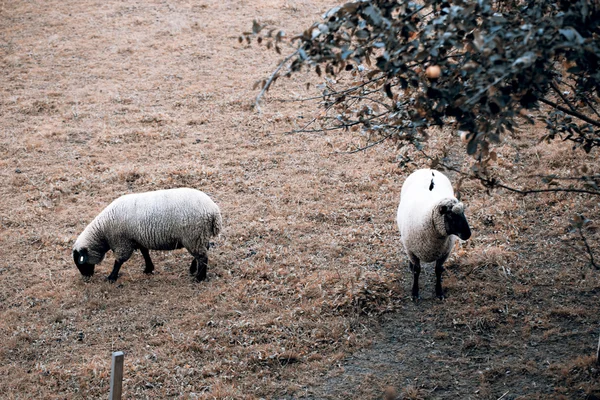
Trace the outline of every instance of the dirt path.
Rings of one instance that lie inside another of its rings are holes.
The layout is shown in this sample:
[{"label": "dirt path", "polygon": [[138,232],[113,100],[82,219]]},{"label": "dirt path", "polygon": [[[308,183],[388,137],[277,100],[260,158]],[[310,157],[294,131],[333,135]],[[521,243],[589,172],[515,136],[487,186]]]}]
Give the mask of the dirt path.
[{"label": "dirt path", "polygon": [[304,398],[311,399],[334,398],[373,398],[374,388],[385,389],[404,398],[460,399],[497,398],[513,399],[522,398],[551,398],[555,393],[555,381],[543,373],[532,373],[527,368],[534,364],[543,364],[553,358],[557,360],[567,355],[559,342],[540,351],[535,338],[523,344],[521,352],[511,348],[500,352],[492,350],[502,346],[504,340],[519,341],[519,335],[501,332],[485,327],[483,331],[478,332],[442,319],[448,314],[444,306],[433,298],[418,305],[406,304],[399,312],[384,319],[380,331],[370,347],[359,351],[341,362],[328,376],[322,385],[308,390]]}]

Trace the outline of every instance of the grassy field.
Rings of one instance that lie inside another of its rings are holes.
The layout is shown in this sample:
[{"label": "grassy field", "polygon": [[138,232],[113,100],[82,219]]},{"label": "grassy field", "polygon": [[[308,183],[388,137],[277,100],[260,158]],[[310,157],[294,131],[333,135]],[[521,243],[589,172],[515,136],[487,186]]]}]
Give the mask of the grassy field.
[{"label": "grassy field", "polygon": [[[413,169],[428,166],[424,160],[401,167],[397,155],[416,155],[384,145],[351,155],[342,153],[361,141],[350,134],[287,134],[318,114],[316,103],[289,101],[317,93],[305,88],[305,78],[318,85],[317,76],[302,75],[277,82],[259,115],[252,107],[254,82],[267,76],[280,60],[274,52],[237,43],[238,35],[251,27],[253,18],[284,28],[289,36],[301,31],[334,4],[326,1],[56,1],[22,0],[0,3],[0,266],[0,392],[5,399],[84,399],[108,397],[111,351],[125,351],[124,398],[253,399],[265,398],[448,399],[579,399],[600,397],[599,375],[595,355],[600,329],[600,272],[593,270],[576,233],[569,232],[569,220],[578,212],[596,221],[586,230],[587,241],[600,259],[599,198],[570,194],[515,195],[502,191],[489,192],[476,182],[463,182],[462,193],[474,237],[457,245],[448,263],[444,284],[449,296],[443,303],[434,298],[434,271],[426,268],[421,276],[421,303],[410,302],[411,281],[394,220],[402,183]],[[189,185],[209,193],[222,210],[225,228],[209,252],[209,281],[197,284],[187,273],[191,257],[184,251],[152,252],[157,274],[146,277],[140,253],[123,266],[117,285],[104,282],[114,260],[110,252],[89,283],[83,280],[72,261],[71,248],[78,234],[111,201],[122,194]],[[598,175],[597,154],[584,155],[558,143],[537,143],[538,127],[525,127],[498,147],[498,171],[515,186],[535,186],[534,173],[578,174],[577,164]],[[457,149],[460,141],[448,130],[426,144],[429,153],[438,154],[446,144]],[[455,153],[455,166],[467,164]]]}]

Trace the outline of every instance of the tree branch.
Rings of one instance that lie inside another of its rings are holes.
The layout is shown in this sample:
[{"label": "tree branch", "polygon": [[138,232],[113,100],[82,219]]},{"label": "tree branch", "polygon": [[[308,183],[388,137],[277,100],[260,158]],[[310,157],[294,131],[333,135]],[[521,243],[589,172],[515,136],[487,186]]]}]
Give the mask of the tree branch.
[{"label": "tree branch", "polygon": [[373,78],[356,86],[346,89],[342,91],[334,91],[330,93],[324,94],[320,98],[326,97],[330,97],[340,95],[344,95],[353,92],[366,86],[370,84],[378,81],[385,78],[385,75],[374,78]]},{"label": "tree branch", "polygon": [[573,110],[570,110],[551,101],[544,98],[538,98],[539,101],[548,105],[565,113],[576,117],[597,127],[600,127],[600,122],[590,118],[585,115]]},{"label": "tree branch", "polygon": [[298,102],[314,100],[322,99],[325,97],[330,97],[334,96],[343,95],[353,92],[369,84],[385,78],[385,75],[380,77],[371,79],[356,86],[340,91],[335,91],[330,93],[324,94],[317,96],[295,99],[286,99],[278,100],[281,102]]},{"label": "tree branch", "polygon": [[389,111],[392,111],[392,107],[384,102],[377,99],[361,96],[347,96],[347,98],[354,99],[362,101],[369,101],[380,105],[384,107]]},{"label": "tree branch", "polygon": [[506,72],[501,76],[497,78],[491,83],[477,93],[467,101],[466,100],[465,105],[469,105],[473,104],[479,100],[483,94],[485,94],[489,89],[497,84],[504,79],[509,75],[511,71],[510,70]]},{"label": "tree branch", "polygon": [[[369,144],[365,146],[351,151],[343,152],[336,152],[336,154],[353,154],[357,153],[361,151],[364,151],[379,144],[393,136],[395,132],[394,132],[387,135],[381,139],[375,142]],[[406,139],[409,137],[407,136],[403,135],[398,138],[402,139]]]},{"label": "tree branch", "polygon": [[309,133],[329,131],[347,128],[353,126],[366,122],[372,121],[376,119],[391,113],[391,111],[387,111],[379,114],[374,115],[371,117],[366,119],[355,121],[350,121],[337,126],[330,127],[326,128],[309,130],[301,129],[303,130],[293,130],[289,133]]},{"label": "tree branch", "polygon": [[[586,96],[585,94],[580,93],[578,97],[579,99],[583,100],[594,113],[599,117],[600,117],[600,113],[595,109],[590,101]],[[565,81],[561,81],[561,83],[569,87],[573,92],[577,94],[578,90],[578,89],[571,84]]]},{"label": "tree branch", "polygon": [[589,179],[593,180],[596,179],[600,179],[600,175],[585,175],[578,177],[572,177],[566,176],[568,177],[559,176],[551,174],[552,175],[545,175],[538,174],[534,175],[529,175],[529,178],[530,177],[554,180],[577,180],[586,181],[584,180]]},{"label": "tree branch", "polygon": [[278,66],[271,75],[263,87],[258,95],[255,100],[255,107],[260,114],[261,110],[260,107],[259,102],[262,97],[266,92],[277,76],[282,67],[290,60],[299,53],[299,48],[297,50],[285,58]]},{"label": "tree branch", "polygon": [[564,102],[568,105],[571,110],[577,112],[575,108],[572,104],[564,95],[556,85],[554,81],[552,81],[551,84],[552,89],[559,95]]},{"label": "tree branch", "polygon": [[582,193],[600,196],[600,192],[585,189],[569,188],[560,188],[538,189],[517,189],[503,184],[499,182],[494,179],[490,179],[477,176],[472,176],[478,179],[487,186],[491,188],[498,187],[503,188],[510,191],[524,195],[539,193],[556,192],[563,192]]},{"label": "tree branch", "polygon": [[577,226],[578,231],[583,242],[586,248],[586,250],[590,258],[590,262],[591,264],[596,270],[600,270],[600,268],[595,262],[592,251],[582,230],[582,226]]},{"label": "tree branch", "polygon": [[[496,178],[488,178],[476,175],[466,173],[454,167],[448,165],[436,159],[439,164],[440,165],[449,170],[456,172],[462,176],[466,177],[468,179],[474,179],[478,180],[487,187],[492,189],[495,188],[502,188],[512,192],[524,195],[539,193],[566,192],[590,194],[593,195],[600,196],[600,192],[585,189],[571,188],[559,188],[537,189],[519,189],[502,184]],[[422,150],[419,151],[428,159],[433,161],[434,159]]]},{"label": "tree branch", "polygon": [[595,109],[587,97],[583,96],[580,97],[583,99],[583,100],[594,113],[599,117],[600,117],[600,113]]}]

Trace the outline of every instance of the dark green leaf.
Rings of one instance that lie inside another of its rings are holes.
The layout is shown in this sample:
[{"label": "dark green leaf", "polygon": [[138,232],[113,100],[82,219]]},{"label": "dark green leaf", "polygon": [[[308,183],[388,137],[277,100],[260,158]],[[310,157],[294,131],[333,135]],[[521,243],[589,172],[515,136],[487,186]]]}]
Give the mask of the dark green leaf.
[{"label": "dark green leaf", "polygon": [[388,98],[393,99],[393,94],[391,89],[391,85],[389,82],[384,85],[384,89],[385,93]]}]

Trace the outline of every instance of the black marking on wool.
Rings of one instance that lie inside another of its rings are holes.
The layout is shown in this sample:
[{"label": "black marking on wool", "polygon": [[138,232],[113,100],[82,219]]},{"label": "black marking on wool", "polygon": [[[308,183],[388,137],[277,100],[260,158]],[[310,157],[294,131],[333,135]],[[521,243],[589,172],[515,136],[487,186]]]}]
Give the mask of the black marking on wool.
[{"label": "black marking on wool", "polygon": [[435,176],[433,172],[432,173],[432,177],[431,182],[429,187],[429,191],[432,191],[434,187],[434,179],[433,179]]}]

